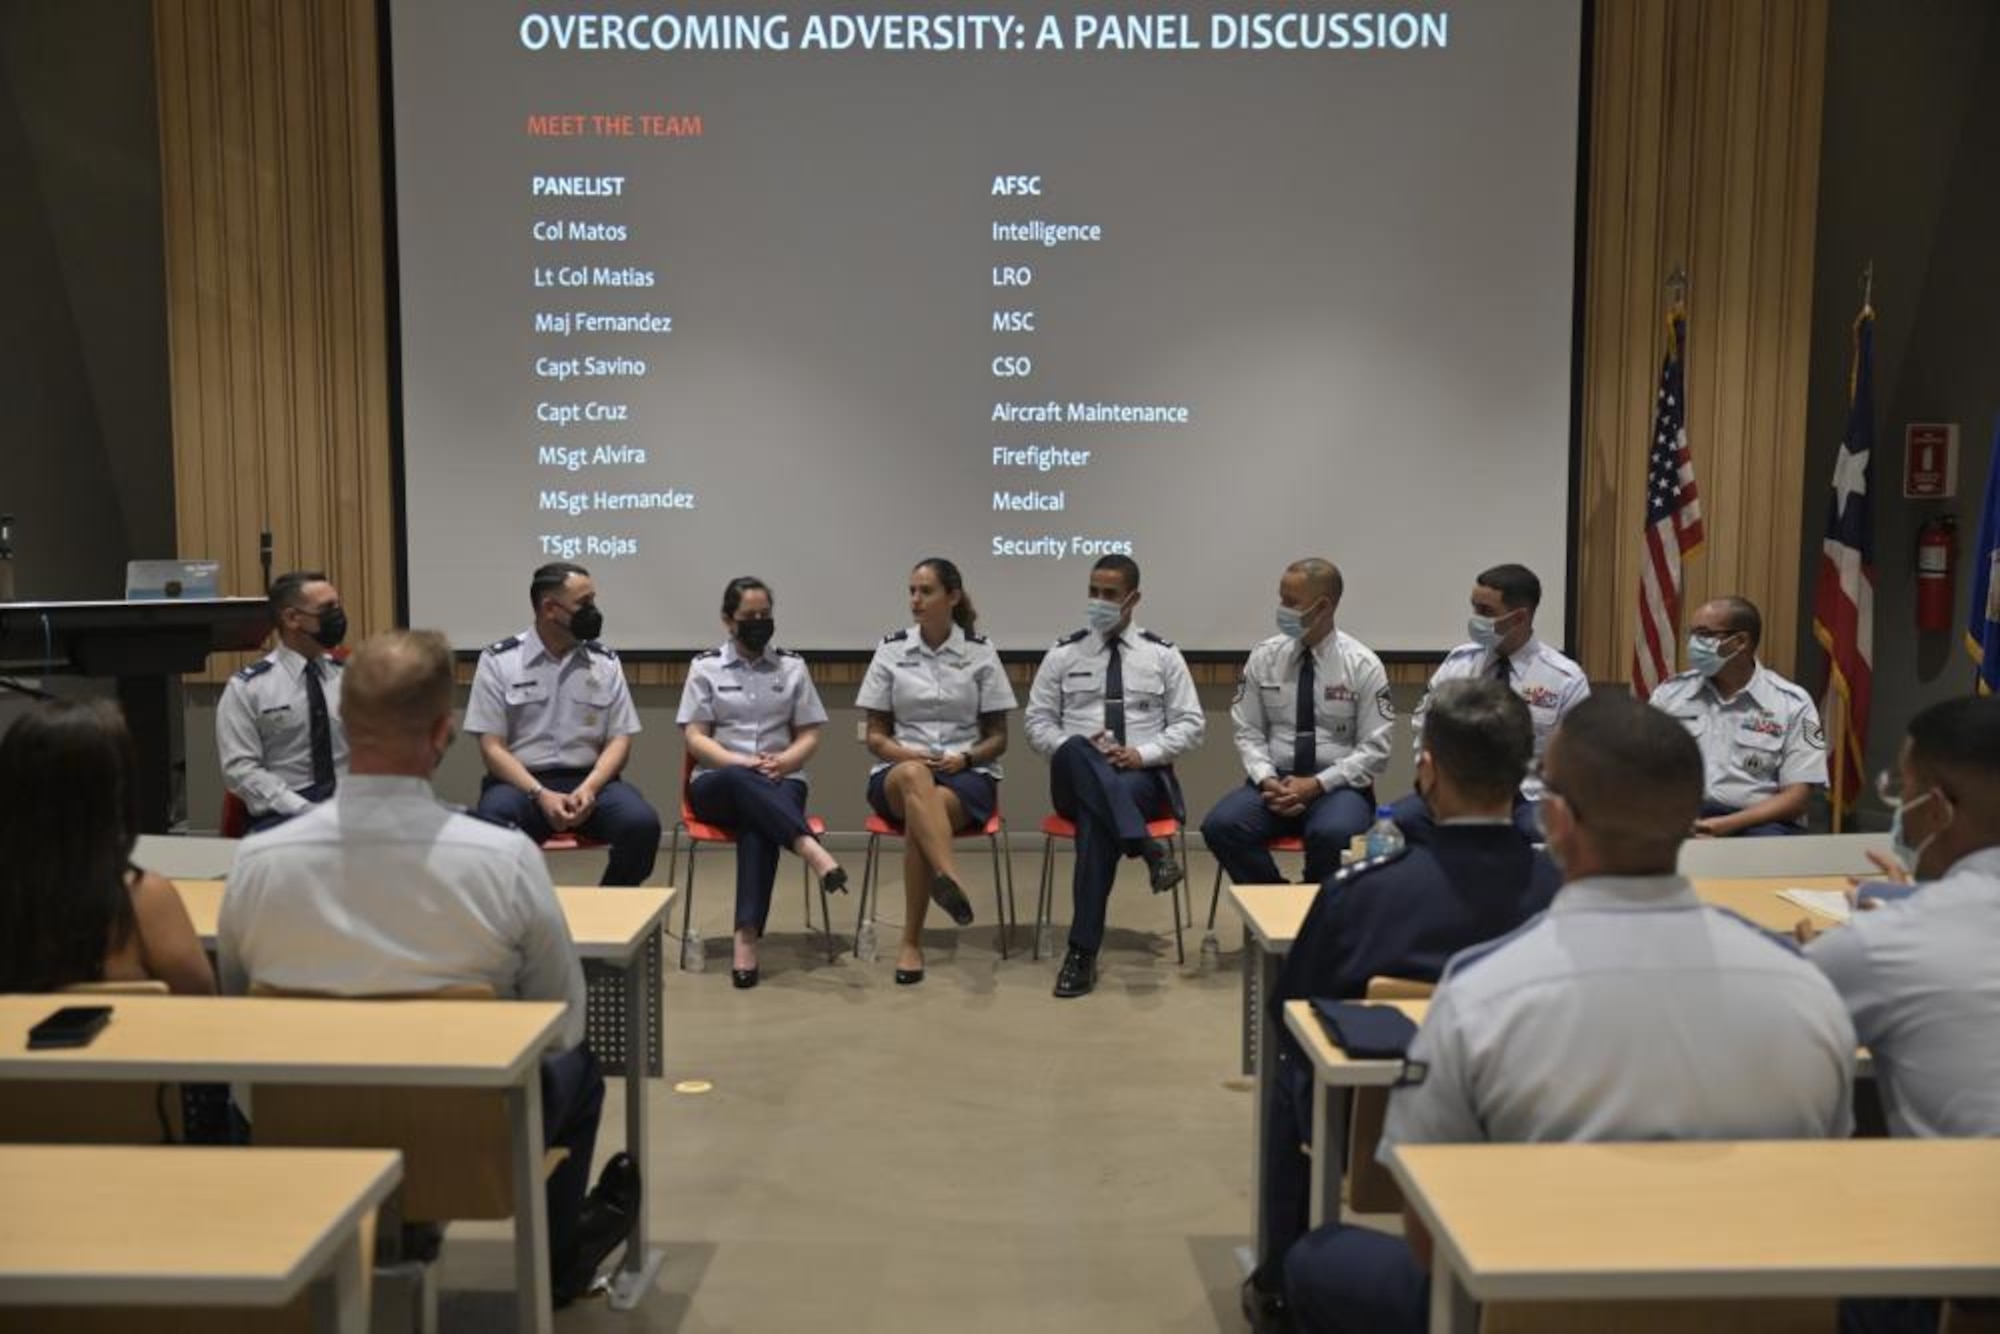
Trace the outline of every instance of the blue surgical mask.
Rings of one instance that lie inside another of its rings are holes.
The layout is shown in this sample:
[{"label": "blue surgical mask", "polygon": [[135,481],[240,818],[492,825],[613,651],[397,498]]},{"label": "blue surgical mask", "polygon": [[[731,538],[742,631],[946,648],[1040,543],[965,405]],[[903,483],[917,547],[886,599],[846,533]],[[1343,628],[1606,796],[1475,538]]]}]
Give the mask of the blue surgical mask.
[{"label": "blue surgical mask", "polygon": [[1918,861],[1925,850],[1943,831],[1935,831],[1914,847],[1908,843],[1904,831],[1904,814],[1940,794],[1935,788],[1909,801],[1897,804],[1893,812],[1889,836],[1892,856],[1914,876],[1917,872]]},{"label": "blue surgical mask", "polygon": [[1120,602],[1093,598],[1086,601],[1085,608],[1086,622],[1090,630],[1101,635],[1107,634],[1116,627],[1123,616],[1124,610]]},{"label": "blue surgical mask", "polygon": [[1691,635],[1687,642],[1687,657],[1690,668],[1706,678],[1714,678],[1736,655],[1722,653],[1719,648],[1720,640],[1701,635]]},{"label": "blue surgical mask", "polygon": [[1497,618],[1475,615],[1468,620],[1467,627],[1469,638],[1482,649],[1489,650],[1496,649],[1504,637],[1497,627]]},{"label": "blue surgical mask", "polygon": [[1300,610],[1281,605],[1275,610],[1275,624],[1280,633],[1290,640],[1297,640],[1303,637],[1306,627],[1306,617]]}]

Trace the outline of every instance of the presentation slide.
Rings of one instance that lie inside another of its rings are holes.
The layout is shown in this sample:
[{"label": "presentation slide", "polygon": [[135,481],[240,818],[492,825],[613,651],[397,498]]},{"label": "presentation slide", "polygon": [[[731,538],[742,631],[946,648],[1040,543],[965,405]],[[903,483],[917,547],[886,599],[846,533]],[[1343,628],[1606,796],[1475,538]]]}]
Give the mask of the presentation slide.
[{"label": "presentation slide", "polygon": [[756,9],[609,3],[393,0],[390,8],[407,572],[411,620],[472,649],[527,625],[529,572],[559,558],[592,571],[614,648],[685,652],[720,643],[719,596],[728,578],[754,573],[775,588],[779,643],[804,650],[863,651],[909,620],[905,588],[912,563],[936,554],[959,564],[987,635],[1004,650],[1038,650],[1082,623],[1089,568],[1102,554],[1130,554],[1144,569],[1140,622],[1194,652],[1241,652],[1271,632],[1279,574],[1295,557],[1330,556],[1347,576],[1339,624],[1381,652],[1439,652],[1462,640],[1472,574],[1502,560],[1530,564],[1548,590],[1538,624],[1560,640],[1567,594],[1582,13],[1581,0],[1502,0],[1345,10],[1298,6]]}]

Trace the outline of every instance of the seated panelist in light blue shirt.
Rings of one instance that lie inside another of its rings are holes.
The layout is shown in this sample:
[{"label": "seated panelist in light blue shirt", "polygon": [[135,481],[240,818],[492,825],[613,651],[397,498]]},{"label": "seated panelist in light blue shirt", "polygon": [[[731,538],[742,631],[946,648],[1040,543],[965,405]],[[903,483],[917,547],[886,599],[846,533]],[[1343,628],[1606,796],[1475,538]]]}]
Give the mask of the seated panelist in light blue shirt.
[{"label": "seated panelist in light blue shirt", "polygon": [[732,982],[739,988],[755,987],[759,980],[758,944],[768,920],[780,849],[789,849],[802,858],[827,892],[845,890],[846,873],[810,830],[805,815],[807,788],[806,764],[816,750],[827,716],[802,656],[774,646],[774,594],[759,578],[744,576],[728,581],[721,602],[721,619],[729,637],[721,647],[698,654],[690,664],[677,715],[694,768],[686,799],[695,817],[735,831],[736,895]]},{"label": "seated panelist in light blue shirt", "polygon": [[877,761],[866,789],[869,803],[878,815],[904,826],[905,918],[895,977],[904,986],[923,980],[921,934],[929,902],[933,899],[962,926],[971,923],[974,913],[957,877],[952,841],[954,833],[982,828],[997,810],[999,759],[1007,747],[1007,715],[1017,702],[997,652],[975,629],[977,615],[956,564],[939,556],[919,561],[908,577],[909,606],[915,623],[886,636],[876,650],[856,699],[867,714],[867,746]]}]

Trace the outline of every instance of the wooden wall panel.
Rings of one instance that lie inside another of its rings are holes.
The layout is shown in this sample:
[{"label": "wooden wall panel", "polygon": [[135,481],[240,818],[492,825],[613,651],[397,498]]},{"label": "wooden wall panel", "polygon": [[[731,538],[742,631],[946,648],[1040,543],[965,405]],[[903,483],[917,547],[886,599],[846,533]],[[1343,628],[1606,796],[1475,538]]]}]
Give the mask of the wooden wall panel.
[{"label": "wooden wall panel", "polygon": [[373,0],[155,0],[179,551],[184,556],[221,558],[230,594],[259,594],[258,534],[267,522],[275,535],[273,568],[324,567],[343,593],[358,636],[393,624],[395,584],[376,21]]},{"label": "wooden wall panel", "polygon": [[1632,651],[1646,452],[1663,340],[1664,280],[1677,262],[1688,269],[1688,429],[1705,518],[1707,546],[1687,567],[1686,605],[1726,592],[1749,596],[1766,614],[1765,658],[1789,674],[1796,635],[1808,339],[1827,12],[1825,0],[1619,0],[1597,5],[1585,328],[1584,445],[1580,510],[1579,658],[1595,680],[1626,680]]},{"label": "wooden wall panel", "polygon": [[[1661,343],[1664,277],[1678,260],[1690,270],[1689,428],[1709,531],[1707,550],[1689,565],[1688,600],[1741,591],[1765,608],[1767,658],[1786,672],[1795,639],[1805,381],[1827,0],[1607,0],[1596,7],[1585,307],[1584,455],[1579,496],[1579,656],[1595,680],[1622,681],[1629,673],[1645,457]],[[347,598],[358,635],[391,624],[395,583],[375,0],[156,0],[180,552],[224,559],[231,592],[257,591],[257,534],[267,516],[277,536],[276,565],[324,564]],[[677,664],[633,664],[634,681],[671,686],[684,675]],[[824,680],[858,678],[859,668],[829,665]],[[1234,669],[1215,666],[1200,675],[1226,683]],[[1421,679],[1420,666],[1396,669],[1398,679]]]}]

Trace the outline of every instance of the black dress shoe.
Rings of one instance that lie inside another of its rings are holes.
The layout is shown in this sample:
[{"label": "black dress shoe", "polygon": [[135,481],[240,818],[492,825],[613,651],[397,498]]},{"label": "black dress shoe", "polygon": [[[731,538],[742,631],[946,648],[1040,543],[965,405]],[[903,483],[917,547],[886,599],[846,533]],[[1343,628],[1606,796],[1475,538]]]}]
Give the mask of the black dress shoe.
[{"label": "black dress shoe", "polygon": [[1282,1295],[1268,1290],[1259,1285],[1255,1275],[1244,1280],[1241,1289],[1241,1309],[1252,1330],[1257,1334],[1289,1334],[1293,1327],[1287,1303]]},{"label": "black dress shoe", "polygon": [[754,966],[748,969],[732,968],[731,973],[732,985],[738,989],[749,989],[757,986],[760,979],[760,969]]},{"label": "black dress shoe", "polygon": [[844,868],[836,866],[820,878],[819,884],[822,894],[847,893],[847,874]]},{"label": "black dress shoe", "polygon": [[1053,994],[1058,998],[1072,998],[1086,995],[1094,989],[1095,979],[1095,955],[1070,946],[1060,966]]},{"label": "black dress shoe", "polygon": [[894,982],[900,986],[907,986],[919,984],[924,980],[925,972],[924,968],[907,969],[898,967],[894,972]]},{"label": "black dress shoe", "polygon": [[936,875],[933,880],[930,893],[932,900],[949,915],[959,927],[969,926],[974,921],[974,913],[969,900],[959,885],[950,876]]},{"label": "black dress shoe", "polygon": [[1179,885],[1185,874],[1172,855],[1171,845],[1162,840],[1152,840],[1143,856],[1148,866],[1151,891],[1156,894],[1169,892]]},{"label": "black dress shoe", "polygon": [[555,1305],[565,1306],[591,1291],[598,1269],[609,1255],[629,1237],[643,1201],[639,1173],[629,1155],[621,1152],[608,1161],[596,1184],[585,1199],[578,1218],[576,1254],[563,1273],[554,1276]]}]

